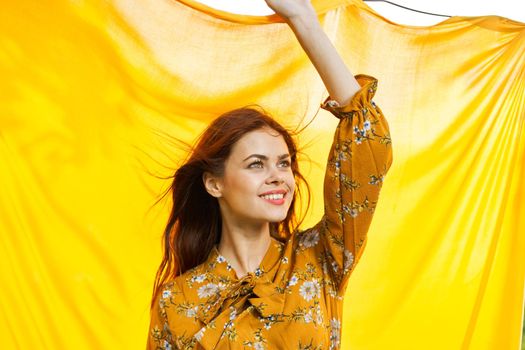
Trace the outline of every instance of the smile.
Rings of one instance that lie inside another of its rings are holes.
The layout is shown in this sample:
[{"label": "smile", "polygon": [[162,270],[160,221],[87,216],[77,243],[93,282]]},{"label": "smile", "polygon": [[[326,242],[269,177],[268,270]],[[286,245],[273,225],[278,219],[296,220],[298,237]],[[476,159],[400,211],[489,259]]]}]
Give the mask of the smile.
[{"label": "smile", "polygon": [[279,194],[271,194],[259,196],[261,198],[268,202],[276,205],[280,205],[284,203],[286,201],[284,200],[285,194],[281,193],[277,193]]}]

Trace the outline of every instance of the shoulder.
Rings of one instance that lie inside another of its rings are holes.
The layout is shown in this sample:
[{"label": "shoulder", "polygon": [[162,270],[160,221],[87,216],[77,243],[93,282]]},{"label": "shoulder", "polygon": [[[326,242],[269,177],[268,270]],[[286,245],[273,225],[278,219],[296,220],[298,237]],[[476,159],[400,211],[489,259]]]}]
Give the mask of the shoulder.
[{"label": "shoulder", "polygon": [[228,269],[232,269],[226,262],[223,257],[212,251],[204,262],[186,271],[182,274],[163,284],[159,294],[169,298],[175,303],[179,304],[183,303],[187,306],[204,302],[212,292],[221,289],[231,282],[232,272]]},{"label": "shoulder", "polygon": [[309,228],[295,231],[293,237],[293,246],[292,253],[294,256],[294,261],[300,266],[303,264],[305,266],[315,267],[318,274],[329,274],[329,267],[333,262],[333,258],[330,251],[327,248],[327,237],[325,223],[325,218],[323,217],[317,224]]},{"label": "shoulder", "polygon": [[171,329],[177,333],[183,334],[188,328],[188,322],[197,324],[197,318],[200,306],[199,299],[194,287],[199,278],[199,269],[194,268],[161,285],[157,297],[156,301],[160,316],[169,323]]},{"label": "shoulder", "polygon": [[159,289],[159,300],[166,299],[181,301],[191,299],[195,284],[201,282],[205,278],[206,274],[205,263],[188,270],[182,274],[172,279],[161,285]]},{"label": "shoulder", "polygon": [[307,250],[311,248],[317,247],[320,243],[321,233],[323,229],[323,221],[321,221],[314,226],[306,229],[296,230],[293,235],[293,239],[294,251],[302,251]]}]

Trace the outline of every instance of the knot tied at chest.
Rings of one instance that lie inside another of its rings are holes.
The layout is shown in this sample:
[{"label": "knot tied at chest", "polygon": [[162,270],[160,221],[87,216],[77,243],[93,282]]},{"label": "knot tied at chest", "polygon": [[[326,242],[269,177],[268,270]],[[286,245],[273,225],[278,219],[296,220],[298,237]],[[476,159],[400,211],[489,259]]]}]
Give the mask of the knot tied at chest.
[{"label": "knot tied at chest", "polygon": [[206,264],[207,270],[196,274],[192,277],[192,281],[204,282],[204,280],[209,280],[207,284],[200,285],[197,292],[199,299],[196,315],[202,326],[199,331],[194,334],[194,338],[204,350],[219,349],[221,341],[228,342],[231,336],[235,335],[242,327],[238,329],[238,325],[245,325],[254,318],[260,320],[278,318],[284,311],[285,298],[284,289],[274,282],[281,260],[283,244],[272,237],[272,241],[259,267],[253,272],[249,272],[239,279],[234,270],[228,262],[215,247],[210,254]]},{"label": "knot tied at chest", "polygon": [[281,312],[284,304],[284,295],[280,293],[276,285],[264,277],[257,277],[254,273],[250,272],[240,279],[222,287],[216,294],[210,297],[206,303],[205,311],[199,317],[203,323],[207,324],[213,320],[222,317],[230,319],[232,310],[234,310],[235,316],[239,315],[251,305],[264,317]]}]

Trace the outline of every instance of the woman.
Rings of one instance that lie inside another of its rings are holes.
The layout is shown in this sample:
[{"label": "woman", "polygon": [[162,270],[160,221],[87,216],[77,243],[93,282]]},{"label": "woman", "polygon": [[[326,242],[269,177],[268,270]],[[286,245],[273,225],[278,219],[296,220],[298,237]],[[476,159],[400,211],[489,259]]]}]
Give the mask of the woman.
[{"label": "woman", "polygon": [[298,223],[294,215],[297,183],[304,180],[298,169],[295,144],[289,132],[268,116],[256,109],[242,108],[224,114],[215,120],[203,134],[189,159],[175,174],[172,186],[173,208],[164,235],[165,255],[157,274],[152,304],[148,349],[339,349],[342,307],[346,283],[362,253],[383,180],[392,162],[392,152],[388,125],[380,109],[372,100],[377,87],[377,79],[366,75],[353,77],[322,30],[310,0],[266,0],[267,4],[288,23],[325,83],[330,95],[321,106],[340,119],[329,156],[324,186],[325,214],[318,224],[304,231],[296,231]]}]

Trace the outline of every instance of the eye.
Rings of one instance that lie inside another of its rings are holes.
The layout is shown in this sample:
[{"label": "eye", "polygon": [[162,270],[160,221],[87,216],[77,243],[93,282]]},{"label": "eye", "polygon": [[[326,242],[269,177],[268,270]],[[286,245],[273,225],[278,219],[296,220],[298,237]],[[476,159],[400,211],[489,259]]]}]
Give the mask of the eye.
[{"label": "eye", "polygon": [[249,168],[261,168],[263,164],[262,161],[258,160],[257,160],[253,162],[249,165]]},{"label": "eye", "polygon": [[289,160],[285,160],[280,163],[280,164],[284,166],[285,167],[289,167],[291,164]]}]

